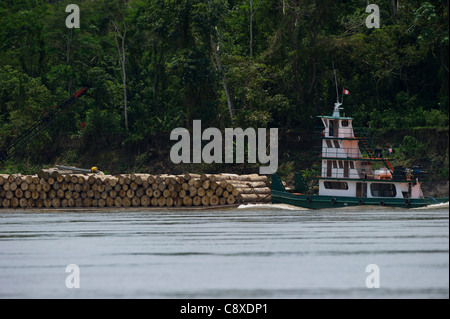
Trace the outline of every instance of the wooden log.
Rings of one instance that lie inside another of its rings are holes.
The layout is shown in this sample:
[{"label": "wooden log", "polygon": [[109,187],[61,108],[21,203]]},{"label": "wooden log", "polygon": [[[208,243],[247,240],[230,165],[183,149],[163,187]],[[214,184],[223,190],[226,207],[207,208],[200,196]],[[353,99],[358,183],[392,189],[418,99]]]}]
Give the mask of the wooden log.
[{"label": "wooden log", "polygon": [[43,206],[43,200],[39,199],[35,200],[35,207],[38,208],[42,208]]},{"label": "wooden log", "polygon": [[192,198],[188,196],[187,196],[183,198],[183,205],[186,206],[192,206]]},{"label": "wooden log", "polygon": [[254,187],[252,188],[266,187],[268,186],[266,182],[258,181],[254,182],[242,181],[226,181],[227,185],[231,185],[235,187]]},{"label": "wooden log", "polygon": [[32,192],[37,190],[36,189],[37,185],[33,183],[32,183],[28,185],[28,190]]},{"label": "wooden log", "polygon": [[229,195],[227,198],[227,204],[232,205],[233,203],[234,205],[236,201],[234,196],[233,195]]},{"label": "wooden log", "polygon": [[83,199],[80,197],[81,198],[77,198],[75,201],[75,207],[83,207]]},{"label": "wooden log", "polygon": [[161,207],[165,206],[166,202],[166,198],[164,197],[159,197],[158,200],[158,205]]},{"label": "wooden log", "polygon": [[106,206],[109,207],[113,207],[114,205],[114,199],[112,197],[108,196],[105,201],[106,201]]},{"label": "wooden log", "polygon": [[[47,208],[51,208],[52,206],[52,200],[48,198],[45,198],[43,201],[45,207]],[[65,207],[68,205],[64,206]]]},{"label": "wooden log", "polygon": [[11,203],[11,200],[6,198],[5,197],[2,201],[2,206],[5,208],[9,208]]},{"label": "wooden log", "polygon": [[240,194],[271,194],[271,189],[268,187],[256,188],[252,188],[246,187],[244,188],[235,188],[236,191]]},{"label": "wooden log", "polygon": [[37,174],[39,178],[41,178],[48,179],[51,175],[51,173],[56,172],[58,172],[58,169],[56,168],[51,168],[47,169],[40,169]]},{"label": "wooden log", "polygon": [[92,205],[92,199],[91,197],[87,197],[83,199],[83,207],[91,207]]},{"label": "wooden log", "polygon": [[220,197],[221,196],[222,196],[224,190],[223,188],[219,186],[219,187],[216,188],[215,193],[216,195]]},{"label": "wooden log", "polygon": [[106,206],[106,202],[105,199],[101,198],[99,199],[98,200],[98,207],[104,207]]},{"label": "wooden log", "polygon": [[148,187],[145,191],[146,196],[150,198],[153,196],[153,189],[149,187],[149,189]]},{"label": "wooden log", "polygon": [[139,197],[135,196],[131,199],[131,203],[133,207],[137,207],[141,205],[141,199]]},{"label": "wooden log", "polygon": [[57,193],[58,192],[53,189],[52,189],[48,192],[47,197],[51,199],[52,199],[56,197]]},{"label": "wooden log", "polygon": [[126,192],[126,196],[130,199],[131,199],[135,196],[135,192],[131,189],[128,189],[127,194]]},{"label": "wooden log", "polygon": [[13,193],[16,189],[17,191],[17,183],[14,181],[9,184],[10,185],[9,190],[13,191]]},{"label": "wooden log", "polygon": [[183,199],[179,197],[178,197],[174,199],[174,206],[179,207],[183,205]]},{"label": "wooden log", "polygon": [[128,197],[124,197],[122,200],[122,206],[125,207],[130,207],[131,205],[131,199]]},{"label": "wooden log", "polygon": [[154,198],[158,198],[161,197],[161,191],[158,189],[154,190],[153,191],[153,196]]},{"label": "wooden log", "polygon": [[167,198],[166,199],[166,206],[169,207],[173,206],[174,202],[173,198],[169,197]]},{"label": "wooden log", "polygon": [[8,176],[7,174],[0,174],[0,185],[2,185],[7,182]]},{"label": "wooden log", "polygon": [[210,197],[206,196],[203,196],[201,199],[203,207],[204,206],[208,206],[210,203]]},{"label": "wooden log", "polygon": [[15,197],[18,197],[16,198],[21,199],[23,196],[23,190],[22,192],[21,188],[17,188],[15,192],[14,191]]},{"label": "wooden log", "polygon": [[267,176],[255,174],[246,175],[228,174],[219,174],[215,175],[215,181],[220,181],[225,180],[230,181],[244,181],[263,182],[267,182],[268,180]]},{"label": "wooden log", "polygon": [[64,198],[65,193],[62,189],[58,189],[56,192],[56,196],[61,199]]},{"label": "wooden log", "polygon": [[145,189],[141,187],[140,187],[138,188],[137,188],[135,192],[135,196],[139,197],[140,199],[145,193]]},{"label": "wooden log", "polygon": [[210,188],[211,183],[210,180],[204,180],[202,184],[202,188],[206,190]]},{"label": "wooden log", "polygon": [[114,200],[114,206],[117,207],[122,207],[122,198],[118,196],[118,198],[117,196]]},{"label": "wooden log", "polygon": [[20,184],[20,189],[23,191],[25,191],[29,189],[29,183],[23,182]]},{"label": "wooden log", "polygon": [[19,202],[19,206],[22,208],[26,208],[28,206],[28,202],[27,199],[23,198],[20,198]]},{"label": "wooden log", "polygon": [[189,181],[191,179],[195,178],[199,179],[200,177],[200,175],[198,174],[187,173],[184,175],[184,179],[187,181]]},{"label": "wooden log", "polygon": [[158,206],[158,199],[154,197],[151,199],[151,206],[155,207]]},{"label": "wooden log", "polygon": [[31,197],[33,200],[37,200],[39,198],[40,194],[40,193],[36,191],[32,191],[31,193]]},{"label": "wooden log", "polygon": [[150,206],[151,202],[150,197],[146,195],[143,195],[140,199],[141,206],[146,207]]},{"label": "wooden log", "polygon": [[75,207],[75,201],[72,196],[71,198],[67,200],[68,204],[66,205],[69,207]]},{"label": "wooden log", "polygon": [[202,203],[202,197],[201,197],[197,195],[198,196],[193,197],[192,201],[192,205],[195,206],[200,206]]},{"label": "wooden log", "polygon": [[216,181],[212,181],[210,184],[210,188],[215,191],[219,186],[219,185]]},{"label": "wooden log", "polygon": [[194,186],[190,186],[189,189],[189,197],[193,197],[197,195],[198,191],[198,189]]},{"label": "wooden log", "polygon": [[212,195],[214,196],[210,197],[210,204],[213,206],[219,205],[219,197],[216,195]]},{"label": "wooden log", "polygon": [[247,203],[254,202],[252,203],[263,202],[269,202],[271,201],[271,197],[270,195],[264,196],[260,196],[257,194],[240,194],[238,197],[238,201],[242,203]]}]

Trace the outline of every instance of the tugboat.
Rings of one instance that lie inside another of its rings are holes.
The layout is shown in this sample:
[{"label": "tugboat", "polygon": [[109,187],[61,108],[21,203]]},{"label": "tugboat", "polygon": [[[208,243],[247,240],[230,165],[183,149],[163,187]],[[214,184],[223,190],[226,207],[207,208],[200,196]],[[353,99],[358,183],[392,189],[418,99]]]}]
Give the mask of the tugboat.
[{"label": "tugboat", "polygon": [[296,173],[294,177],[295,188],[291,190],[286,189],[277,174],[272,174],[272,203],[282,203],[312,209],[367,205],[411,208],[441,203],[432,197],[425,198],[421,189],[423,174],[420,169],[408,169],[398,166],[394,168],[387,157],[383,157],[382,151],[371,149],[369,138],[363,134],[355,134],[352,123],[353,119],[349,117],[341,116],[342,104],[337,99],[332,116],[318,116],[323,124],[319,136],[321,143],[321,152],[319,152],[319,158],[321,162],[321,169],[314,178],[318,183],[318,192],[312,192],[307,185],[301,173]]}]

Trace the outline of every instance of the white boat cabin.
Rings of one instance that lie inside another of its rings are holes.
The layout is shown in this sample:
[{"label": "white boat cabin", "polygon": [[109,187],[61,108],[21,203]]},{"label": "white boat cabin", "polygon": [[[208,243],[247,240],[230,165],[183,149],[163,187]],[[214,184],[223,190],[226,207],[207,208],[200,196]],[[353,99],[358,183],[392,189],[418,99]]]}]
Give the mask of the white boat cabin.
[{"label": "white boat cabin", "polygon": [[321,174],[319,181],[319,195],[355,197],[366,198],[423,198],[423,194],[421,190],[420,182],[416,180],[411,180],[393,181],[393,171],[387,167],[376,170],[373,169],[372,163],[376,161],[380,162],[387,161],[380,158],[364,158],[358,143],[367,143],[363,137],[355,137],[352,122],[353,118],[340,116],[340,103],[336,103],[332,116],[320,116],[325,129],[322,131]]}]

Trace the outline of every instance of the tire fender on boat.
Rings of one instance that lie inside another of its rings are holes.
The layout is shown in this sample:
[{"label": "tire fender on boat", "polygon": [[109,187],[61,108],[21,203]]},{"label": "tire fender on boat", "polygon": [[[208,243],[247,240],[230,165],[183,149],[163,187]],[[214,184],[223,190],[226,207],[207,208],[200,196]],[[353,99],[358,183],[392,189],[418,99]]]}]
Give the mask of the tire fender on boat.
[{"label": "tire fender on boat", "polygon": [[311,203],[312,201],[312,199],[309,195],[306,199],[307,204],[308,203]]},{"label": "tire fender on boat", "polygon": [[385,206],[385,202],[384,201],[380,201],[379,205],[381,206]]},{"label": "tire fender on boat", "polygon": [[404,203],[406,205],[404,206],[409,206],[411,203],[410,199],[405,199]]},{"label": "tire fender on boat", "polygon": [[359,205],[363,205],[364,204],[364,200],[360,199],[358,202]]},{"label": "tire fender on boat", "polygon": [[337,201],[336,198],[332,198],[331,200],[331,204],[336,204]]}]

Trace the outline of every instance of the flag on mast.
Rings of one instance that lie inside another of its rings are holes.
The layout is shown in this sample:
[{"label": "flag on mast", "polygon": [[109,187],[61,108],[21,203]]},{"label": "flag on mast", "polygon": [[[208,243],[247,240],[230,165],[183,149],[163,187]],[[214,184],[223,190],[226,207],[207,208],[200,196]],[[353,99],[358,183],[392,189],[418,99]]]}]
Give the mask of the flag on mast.
[{"label": "flag on mast", "polygon": [[348,90],[344,89],[343,90],[343,94],[346,95],[350,95],[350,92]]}]

